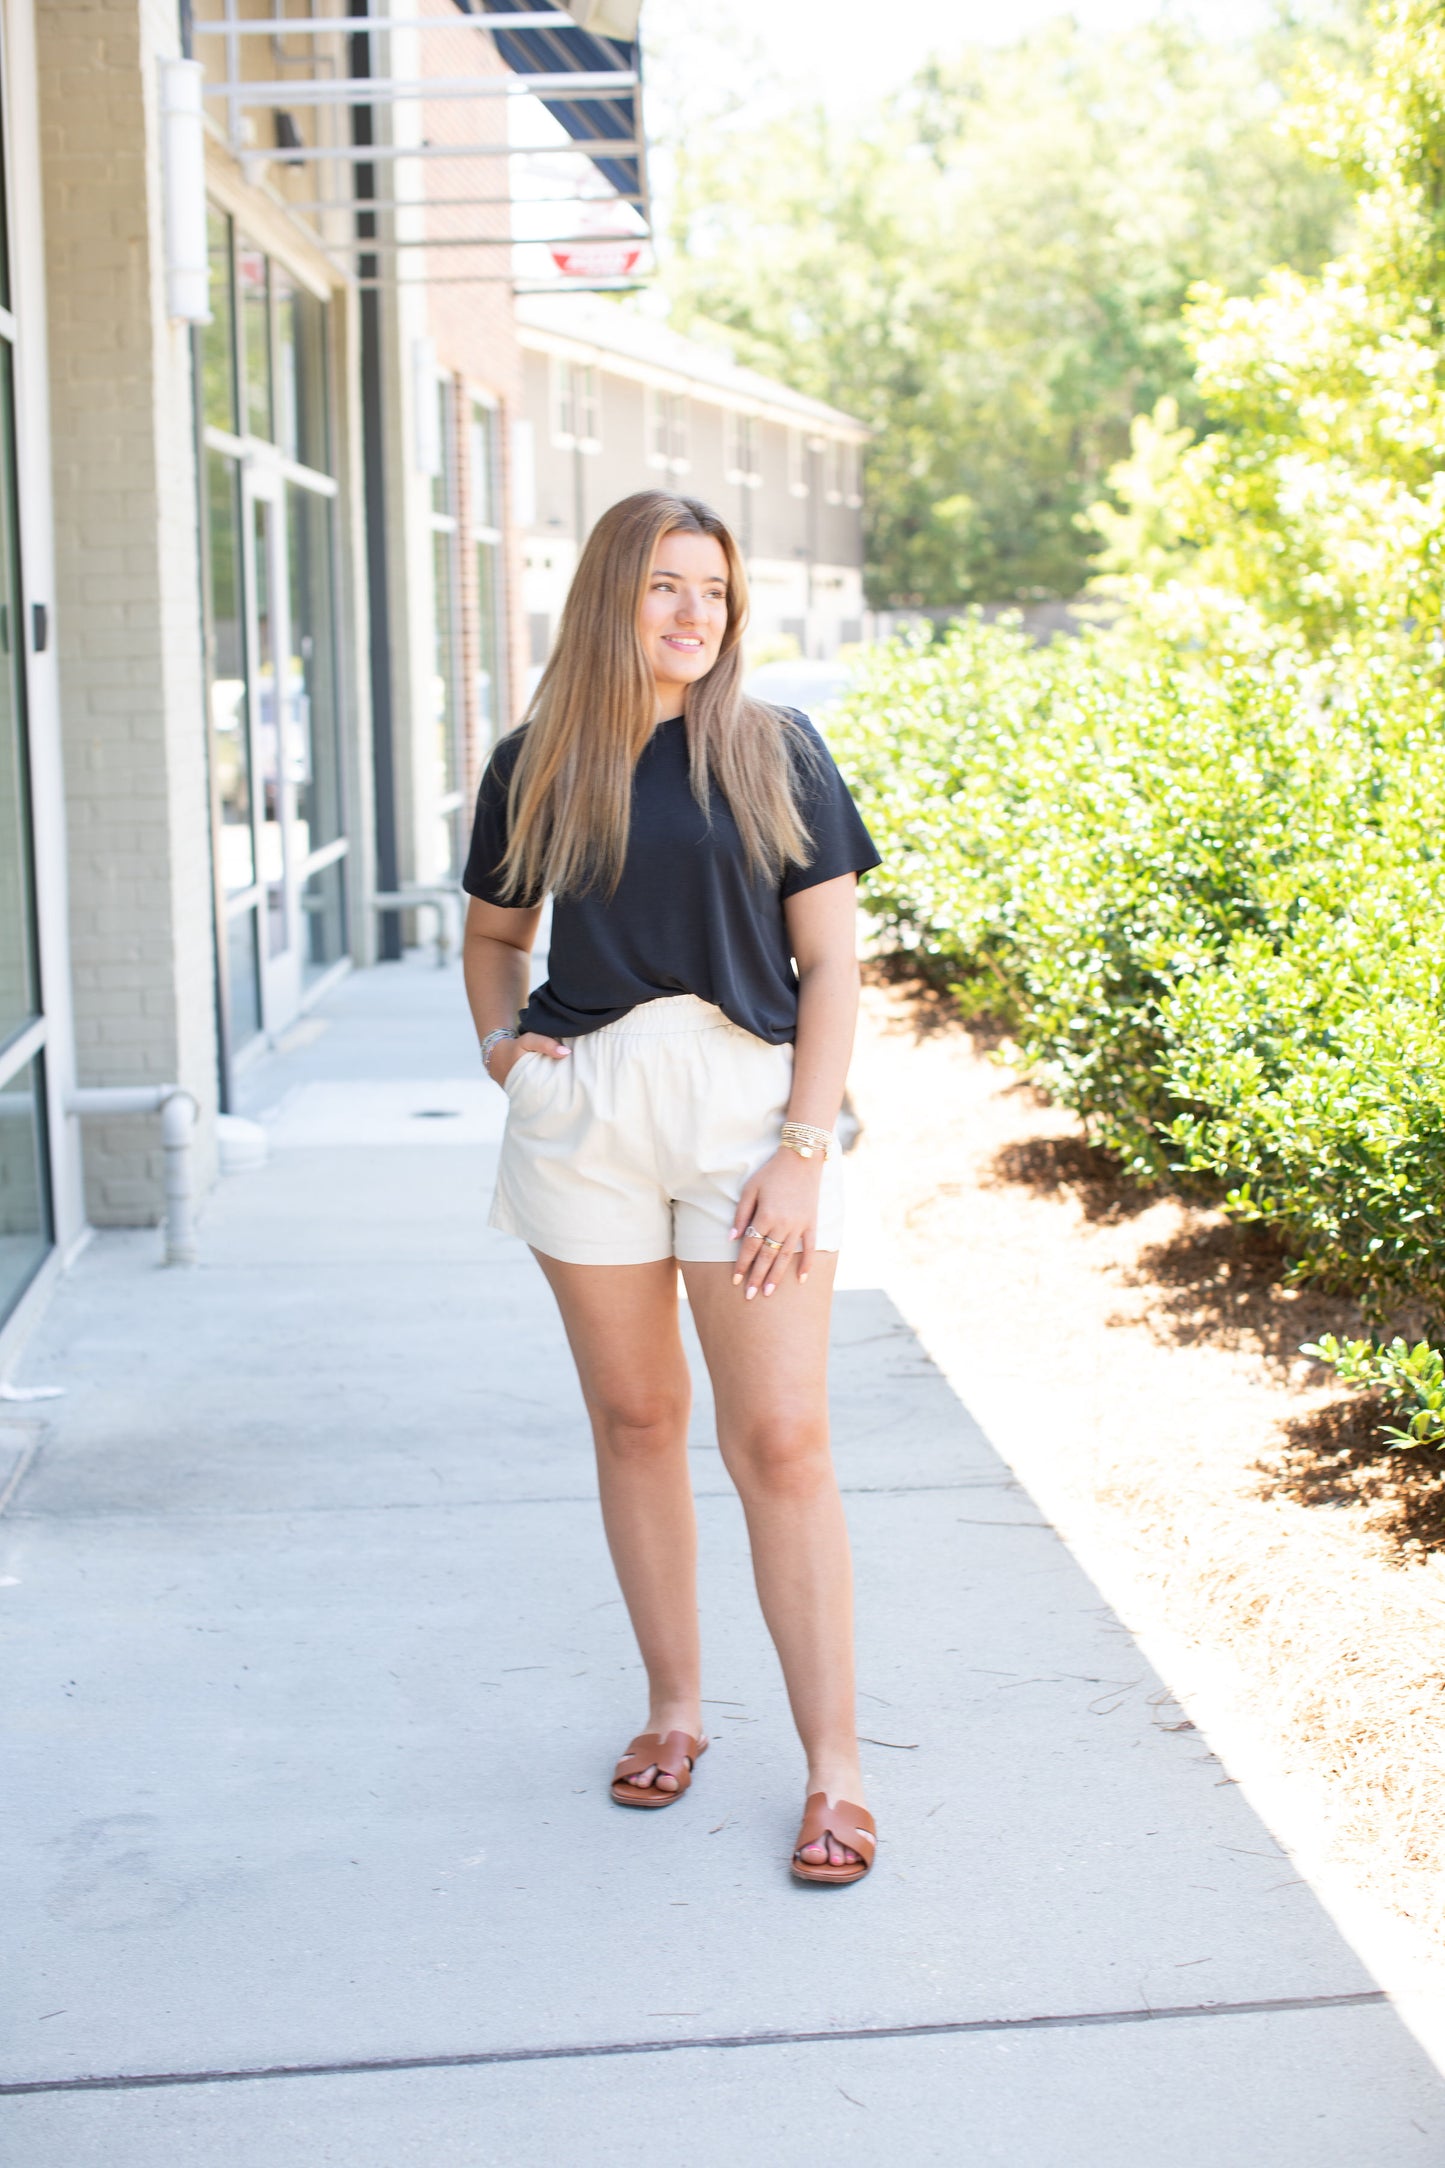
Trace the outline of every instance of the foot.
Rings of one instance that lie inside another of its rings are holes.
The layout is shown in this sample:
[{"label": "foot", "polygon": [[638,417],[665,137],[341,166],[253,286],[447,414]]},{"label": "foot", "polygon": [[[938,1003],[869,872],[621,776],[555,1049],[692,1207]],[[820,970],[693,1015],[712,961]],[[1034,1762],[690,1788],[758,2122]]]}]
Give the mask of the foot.
[{"label": "foot", "polygon": [[[836,1760],[810,1765],[807,1783],[807,1797],[822,1791],[830,1804],[845,1800],[856,1806],[867,1807],[861,1770],[856,1761]],[[837,1840],[830,1831],[819,1841],[799,1848],[797,1857],[809,1865],[838,1867],[860,1862],[862,1854]]]},{"label": "foot", "polygon": [[[648,1720],[642,1728],[642,1734],[655,1735],[665,1741],[671,1732],[680,1731],[692,1738],[703,1739],[699,1703],[680,1701],[676,1703],[663,1702],[650,1709]],[[626,1780],[640,1790],[655,1788],[660,1792],[675,1793],[678,1789],[678,1779],[667,1772],[660,1772],[654,1764]]]}]

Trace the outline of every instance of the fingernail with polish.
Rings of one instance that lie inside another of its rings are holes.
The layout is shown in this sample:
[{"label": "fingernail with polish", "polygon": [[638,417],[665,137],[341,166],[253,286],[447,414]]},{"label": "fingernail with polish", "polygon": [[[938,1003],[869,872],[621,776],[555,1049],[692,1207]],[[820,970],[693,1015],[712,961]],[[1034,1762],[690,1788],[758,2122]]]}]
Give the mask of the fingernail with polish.
[{"label": "fingernail with polish", "polygon": [[750,1301],[755,1298],[758,1289],[754,1286],[749,1286],[746,1291],[746,1300]]}]

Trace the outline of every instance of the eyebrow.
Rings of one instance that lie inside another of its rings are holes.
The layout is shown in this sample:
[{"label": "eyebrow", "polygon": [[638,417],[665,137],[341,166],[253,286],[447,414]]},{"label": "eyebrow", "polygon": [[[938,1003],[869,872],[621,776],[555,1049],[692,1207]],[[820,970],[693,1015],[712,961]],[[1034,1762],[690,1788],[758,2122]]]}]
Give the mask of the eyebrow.
[{"label": "eyebrow", "polygon": [[[664,568],[654,568],[650,576],[654,578],[669,578],[677,580],[685,580],[687,576],[682,573]],[[710,575],[703,579],[699,584],[726,587],[727,580],[725,575]]]}]

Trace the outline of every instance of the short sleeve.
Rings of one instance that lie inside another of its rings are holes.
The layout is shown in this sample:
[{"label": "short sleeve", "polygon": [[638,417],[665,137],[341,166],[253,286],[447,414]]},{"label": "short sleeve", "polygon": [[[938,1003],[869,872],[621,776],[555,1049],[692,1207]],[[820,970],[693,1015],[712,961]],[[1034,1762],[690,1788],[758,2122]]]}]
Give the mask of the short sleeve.
[{"label": "short sleeve", "polygon": [[467,894],[487,903],[510,908],[530,908],[540,897],[523,899],[504,892],[502,867],[509,841],[508,798],[511,779],[521,747],[521,733],[513,733],[498,744],[488,763],[479,788],[469,850],[461,886]]},{"label": "short sleeve", "polygon": [[792,745],[800,809],[813,844],[809,862],[787,868],[781,886],[783,898],[850,873],[862,874],[878,866],[882,861],[829,749],[810,719],[794,710],[790,719],[804,743]]}]

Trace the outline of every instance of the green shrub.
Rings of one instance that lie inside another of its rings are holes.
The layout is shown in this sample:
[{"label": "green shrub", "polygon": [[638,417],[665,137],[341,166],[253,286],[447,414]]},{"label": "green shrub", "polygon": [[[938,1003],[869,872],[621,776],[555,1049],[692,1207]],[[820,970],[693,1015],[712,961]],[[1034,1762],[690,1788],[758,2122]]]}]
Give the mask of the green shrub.
[{"label": "green shrub", "polygon": [[1405,1291],[1445,1304],[1445,1241],[1435,1217],[1445,1186],[1445,1013],[1437,952],[1445,885],[1437,830],[1445,768],[1431,677],[1389,654],[1321,667],[1287,649],[1204,658],[1162,644],[1097,636],[1035,649],[1016,627],[970,620],[933,645],[911,639],[869,653],[833,734],[885,859],[864,900],[897,940],[934,958],[970,1005],[1004,1012],[1041,1080],[1141,1175],[1206,1185],[1240,1215],[1278,1224],[1304,1272],[1358,1287],[1377,1300]]},{"label": "green shrub", "polygon": [[1381,1392],[1404,1425],[1380,1425],[1380,1434],[1399,1447],[1445,1446],[1445,1359],[1437,1348],[1422,1340],[1412,1348],[1398,1335],[1387,1346],[1362,1339],[1340,1342],[1334,1335],[1326,1335],[1317,1343],[1306,1343],[1300,1351],[1333,1368],[1346,1386]]},{"label": "green shrub", "polygon": [[1445,1187],[1445,1022],[1442,1017],[1438,940],[1424,941],[1386,899],[1366,893],[1355,909],[1330,915],[1313,902],[1276,951],[1254,938],[1235,942],[1216,973],[1180,983],[1162,1004],[1170,1039],[1164,1082],[1185,1106],[1167,1132],[1183,1166],[1213,1176],[1238,1216],[1276,1222],[1306,1275],[1358,1286],[1379,1303],[1398,1290],[1445,1309],[1445,1233],[1439,1210]]}]

